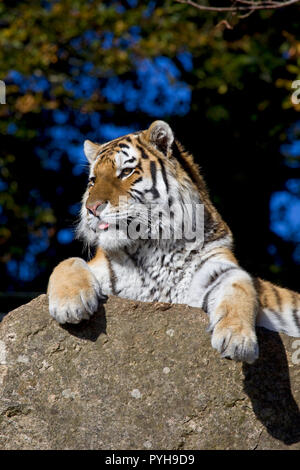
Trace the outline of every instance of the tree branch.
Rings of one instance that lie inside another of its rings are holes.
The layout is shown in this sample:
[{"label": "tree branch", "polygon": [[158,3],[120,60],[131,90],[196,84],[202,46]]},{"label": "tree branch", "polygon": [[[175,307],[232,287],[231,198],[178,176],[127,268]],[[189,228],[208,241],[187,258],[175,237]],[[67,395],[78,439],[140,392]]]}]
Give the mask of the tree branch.
[{"label": "tree branch", "polygon": [[251,0],[235,0],[231,2],[235,5],[224,7],[220,7],[205,5],[197,3],[192,0],[174,0],[178,3],[185,4],[193,7],[197,9],[202,11],[219,12],[234,12],[232,13],[244,12],[245,13],[244,17],[253,12],[259,10],[277,9],[293,5],[294,4],[299,3],[300,0],[288,0],[284,1],[266,0],[259,1]]}]

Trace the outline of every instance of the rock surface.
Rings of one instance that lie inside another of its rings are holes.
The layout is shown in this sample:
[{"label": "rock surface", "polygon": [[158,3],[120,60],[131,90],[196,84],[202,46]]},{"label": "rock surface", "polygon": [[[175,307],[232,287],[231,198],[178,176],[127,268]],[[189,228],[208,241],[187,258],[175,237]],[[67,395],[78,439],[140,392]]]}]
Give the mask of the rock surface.
[{"label": "rock surface", "polygon": [[222,359],[210,346],[210,335],[206,332],[207,316],[200,310],[178,305],[140,303],[112,297],[91,320],[76,326],[61,327],[49,317],[47,296],[43,295],[8,314],[0,324],[0,449],[254,449],[300,449],[300,341],[259,329],[260,358],[254,365],[245,365]]}]

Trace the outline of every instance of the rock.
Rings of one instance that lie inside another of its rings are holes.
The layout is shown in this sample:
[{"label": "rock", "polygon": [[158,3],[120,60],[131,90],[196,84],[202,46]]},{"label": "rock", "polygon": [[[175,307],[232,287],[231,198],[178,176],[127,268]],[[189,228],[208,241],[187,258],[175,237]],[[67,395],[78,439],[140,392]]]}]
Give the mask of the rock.
[{"label": "rock", "polygon": [[222,359],[210,344],[210,335],[206,332],[207,318],[201,310],[179,305],[140,303],[112,297],[90,321],[74,326],[62,327],[49,317],[47,296],[43,295],[7,315],[0,325],[0,449],[259,449],[300,449],[300,341],[259,328],[260,358],[254,365],[248,365]]}]

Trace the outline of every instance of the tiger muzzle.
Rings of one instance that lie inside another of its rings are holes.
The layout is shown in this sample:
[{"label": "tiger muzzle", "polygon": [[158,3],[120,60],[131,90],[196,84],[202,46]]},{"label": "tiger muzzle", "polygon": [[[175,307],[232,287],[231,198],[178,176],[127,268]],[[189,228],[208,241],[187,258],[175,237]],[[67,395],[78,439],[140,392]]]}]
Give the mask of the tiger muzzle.
[{"label": "tiger muzzle", "polygon": [[94,216],[99,217],[103,211],[106,207],[108,203],[107,201],[98,201],[96,202],[88,203],[87,201],[86,206],[86,207],[89,213],[93,214]]}]

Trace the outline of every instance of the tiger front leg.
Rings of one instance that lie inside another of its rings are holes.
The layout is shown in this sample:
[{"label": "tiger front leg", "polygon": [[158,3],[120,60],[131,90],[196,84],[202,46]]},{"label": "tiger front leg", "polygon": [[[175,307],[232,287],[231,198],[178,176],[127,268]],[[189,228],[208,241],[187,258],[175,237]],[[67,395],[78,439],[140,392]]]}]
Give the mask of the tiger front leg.
[{"label": "tiger front leg", "polygon": [[78,323],[84,319],[88,319],[98,310],[99,304],[104,302],[107,298],[102,292],[98,281],[86,262],[79,258],[69,258],[58,265],[54,270],[50,277],[48,286],[49,306],[50,315],[60,324],[69,323]]},{"label": "tiger front leg", "polygon": [[211,292],[211,308],[208,307],[210,318],[210,330],[212,334],[211,342],[213,347],[219,351],[222,357],[229,358],[238,361],[243,361],[249,363],[253,363],[258,357],[259,351],[255,328],[257,309],[256,293],[251,280],[247,273],[241,270],[237,270],[229,279],[225,280]]}]

